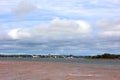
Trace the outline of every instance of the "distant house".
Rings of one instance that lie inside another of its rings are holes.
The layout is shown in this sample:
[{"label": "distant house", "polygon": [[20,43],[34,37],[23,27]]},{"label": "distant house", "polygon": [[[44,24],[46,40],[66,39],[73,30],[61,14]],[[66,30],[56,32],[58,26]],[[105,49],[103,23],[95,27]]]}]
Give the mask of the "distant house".
[{"label": "distant house", "polygon": [[34,55],[31,56],[34,58],[38,58],[40,56]]}]

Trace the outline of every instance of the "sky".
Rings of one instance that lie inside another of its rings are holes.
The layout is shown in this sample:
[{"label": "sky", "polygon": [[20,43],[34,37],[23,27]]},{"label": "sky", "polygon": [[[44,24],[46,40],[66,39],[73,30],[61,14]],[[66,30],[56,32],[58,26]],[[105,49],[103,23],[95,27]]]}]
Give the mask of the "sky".
[{"label": "sky", "polygon": [[105,53],[120,54],[120,0],[51,0],[0,0],[0,54],[52,54],[63,55],[65,54],[70,55],[68,54],[77,55],[94,55],[101,54]]}]

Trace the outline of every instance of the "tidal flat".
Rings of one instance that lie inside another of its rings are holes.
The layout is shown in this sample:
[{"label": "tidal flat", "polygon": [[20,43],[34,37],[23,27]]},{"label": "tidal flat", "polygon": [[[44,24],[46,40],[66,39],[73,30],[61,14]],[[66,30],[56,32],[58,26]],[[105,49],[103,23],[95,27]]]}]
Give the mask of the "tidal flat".
[{"label": "tidal flat", "polygon": [[119,80],[120,78],[120,65],[116,64],[113,65],[109,64],[110,65],[106,64],[88,64],[82,63],[80,64],[64,62],[60,62],[44,61],[25,61],[16,60],[18,61],[12,60],[0,60],[0,80]]}]

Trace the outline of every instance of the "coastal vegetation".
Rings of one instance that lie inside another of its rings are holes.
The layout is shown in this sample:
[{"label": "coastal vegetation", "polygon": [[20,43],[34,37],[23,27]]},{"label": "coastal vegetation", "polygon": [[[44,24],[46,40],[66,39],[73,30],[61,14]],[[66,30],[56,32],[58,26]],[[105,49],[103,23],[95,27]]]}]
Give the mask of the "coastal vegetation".
[{"label": "coastal vegetation", "polygon": [[107,53],[105,53],[101,55],[92,56],[89,58],[98,59],[120,59],[120,55]]}]

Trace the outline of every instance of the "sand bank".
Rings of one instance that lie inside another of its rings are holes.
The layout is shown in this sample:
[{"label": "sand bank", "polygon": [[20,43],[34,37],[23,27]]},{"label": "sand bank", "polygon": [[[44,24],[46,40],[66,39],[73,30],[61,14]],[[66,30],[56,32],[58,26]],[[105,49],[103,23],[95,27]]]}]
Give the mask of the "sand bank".
[{"label": "sand bank", "polygon": [[22,62],[18,61],[0,61],[0,80],[120,80],[120,66],[107,66],[90,65],[78,64],[62,63],[43,62],[34,62],[20,61]]}]

